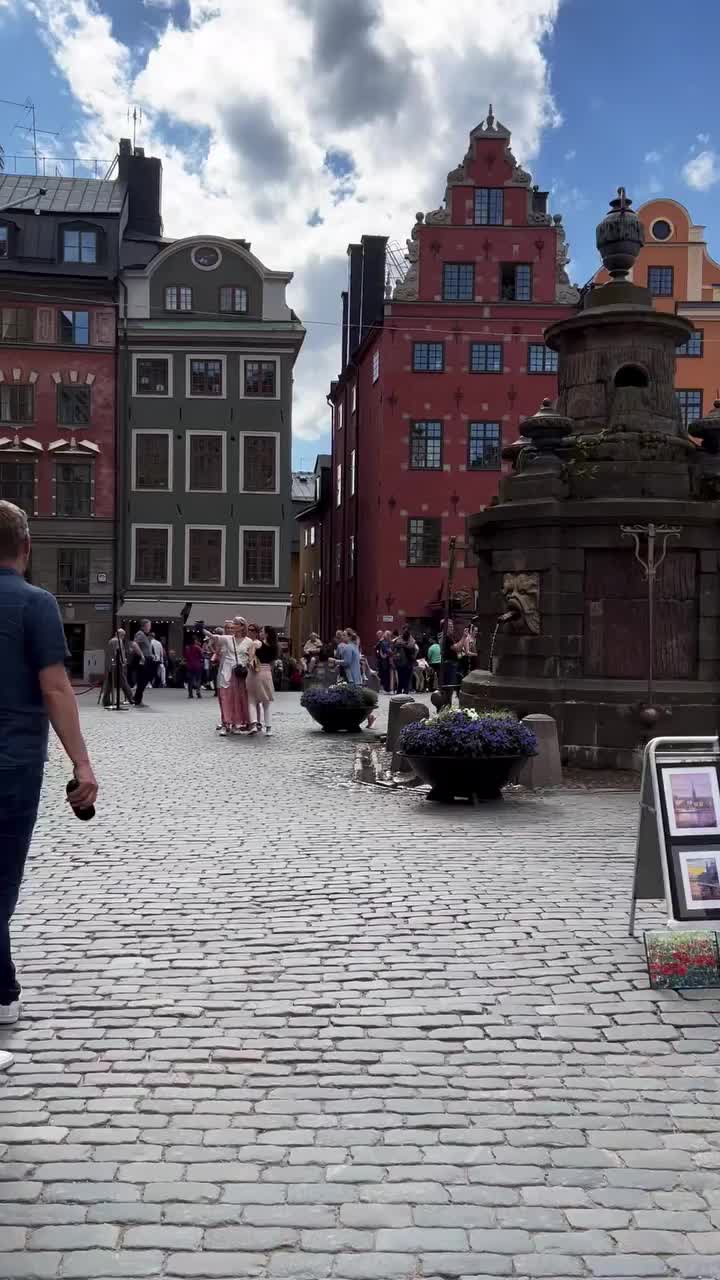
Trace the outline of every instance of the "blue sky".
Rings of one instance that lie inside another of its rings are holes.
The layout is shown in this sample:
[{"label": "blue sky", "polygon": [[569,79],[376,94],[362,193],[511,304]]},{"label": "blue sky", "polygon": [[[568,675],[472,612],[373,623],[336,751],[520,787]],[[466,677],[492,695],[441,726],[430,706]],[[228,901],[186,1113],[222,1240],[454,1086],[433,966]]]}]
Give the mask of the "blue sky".
[{"label": "blue sky", "polygon": [[[720,27],[718,0],[695,0],[691,21],[681,21],[675,0],[603,0],[448,0],[450,25],[432,0],[228,0],[0,0],[1,97],[36,103],[38,127],[59,134],[39,144],[59,156],[84,155],[110,162],[133,103],[144,109],[139,141],[164,159],[165,228],[170,236],[205,230],[247,237],[267,265],[296,271],[289,298],[308,325],[308,340],[297,371],[296,464],[312,466],[316,452],[327,444],[326,386],[339,367],[339,291],[344,286],[346,245],[364,232],[387,234],[403,246],[417,209],[438,207],[447,173],[461,159],[469,130],[484,116],[491,99],[498,118],[513,129],[515,153],[550,195],[553,211],[563,213],[572,253],[571,275],[582,284],[595,270],[594,228],[619,184],[625,185],[637,204],[662,193],[686,203],[695,222],[706,224],[711,253],[720,256],[720,135],[716,130],[716,51]],[[0,103],[0,139],[8,157],[31,148],[16,125],[30,122],[27,111]]]}]

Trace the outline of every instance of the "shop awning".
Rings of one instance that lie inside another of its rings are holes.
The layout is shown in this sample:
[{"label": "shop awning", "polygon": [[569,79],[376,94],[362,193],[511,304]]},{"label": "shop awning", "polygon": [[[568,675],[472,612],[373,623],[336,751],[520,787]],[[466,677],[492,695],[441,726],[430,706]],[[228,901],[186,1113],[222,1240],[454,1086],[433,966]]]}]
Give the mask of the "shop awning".
[{"label": "shop awning", "polygon": [[163,600],[153,598],[142,599],[138,598],[128,598],[118,610],[118,616],[126,618],[148,618],[152,621],[179,619],[187,601],[167,599]]},{"label": "shop awning", "polygon": [[260,625],[270,625],[281,631],[286,629],[290,601],[262,601],[245,599],[234,601],[212,601],[202,600],[193,602],[188,625],[202,620],[209,629],[222,625],[226,619],[241,616]]}]

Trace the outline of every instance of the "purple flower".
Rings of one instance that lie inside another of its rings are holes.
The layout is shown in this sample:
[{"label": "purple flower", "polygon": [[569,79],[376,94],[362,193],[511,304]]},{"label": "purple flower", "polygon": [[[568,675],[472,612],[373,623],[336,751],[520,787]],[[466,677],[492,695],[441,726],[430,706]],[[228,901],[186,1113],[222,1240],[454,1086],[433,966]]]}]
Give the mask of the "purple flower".
[{"label": "purple flower", "polygon": [[456,756],[466,758],[480,758],[498,756],[531,756],[537,753],[536,735],[509,712],[492,712],[470,715],[461,710],[443,712],[431,719],[414,723],[405,727],[400,734],[400,749],[408,755]]}]

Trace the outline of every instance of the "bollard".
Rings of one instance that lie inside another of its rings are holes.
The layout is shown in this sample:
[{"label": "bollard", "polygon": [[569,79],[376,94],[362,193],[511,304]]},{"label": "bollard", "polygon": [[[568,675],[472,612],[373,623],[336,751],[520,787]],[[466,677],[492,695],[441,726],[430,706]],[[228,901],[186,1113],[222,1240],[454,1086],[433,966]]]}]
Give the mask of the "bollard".
[{"label": "bollard", "polygon": [[400,727],[398,720],[399,713],[402,706],[410,703],[414,703],[414,699],[408,695],[395,695],[390,698],[388,704],[388,719],[386,739],[386,750],[389,752],[394,752],[396,748]]},{"label": "bollard", "polygon": [[557,725],[553,717],[539,713],[523,717],[522,723],[534,732],[537,739],[538,752],[536,756],[528,758],[517,775],[516,781],[523,786],[530,788],[561,786],[562,782],[562,774]]},{"label": "bollard", "polygon": [[429,718],[430,713],[428,707],[421,703],[417,703],[411,700],[398,708],[397,717],[397,735],[392,757],[392,772],[408,772],[412,769],[405,756],[399,749],[399,736],[401,731],[406,725]]}]

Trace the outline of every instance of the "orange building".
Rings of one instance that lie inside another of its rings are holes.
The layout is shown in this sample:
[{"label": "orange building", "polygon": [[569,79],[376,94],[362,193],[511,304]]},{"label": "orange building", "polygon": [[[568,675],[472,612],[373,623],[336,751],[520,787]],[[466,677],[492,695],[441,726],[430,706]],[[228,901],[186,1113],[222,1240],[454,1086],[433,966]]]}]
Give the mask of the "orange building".
[{"label": "orange building", "polygon": [[[709,256],[703,226],[693,224],[686,208],[670,198],[655,198],[637,209],[645,234],[645,243],[629,276],[635,284],[650,288],[656,309],[677,313],[689,319],[697,329],[687,344],[677,350],[676,387],[681,411],[685,423],[691,422],[710,410],[714,400],[720,393],[720,265]],[[603,283],[609,278],[603,270],[596,277],[596,283]]]}]

